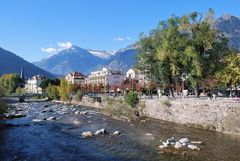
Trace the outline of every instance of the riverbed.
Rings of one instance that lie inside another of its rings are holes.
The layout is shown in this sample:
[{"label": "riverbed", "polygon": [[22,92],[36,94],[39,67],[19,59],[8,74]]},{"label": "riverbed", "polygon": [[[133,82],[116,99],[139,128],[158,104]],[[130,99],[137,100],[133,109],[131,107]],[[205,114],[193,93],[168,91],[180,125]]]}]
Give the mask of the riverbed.
[{"label": "riverbed", "polygon": [[[238,136],[224,134],[216,132],[203,130],[192,128],[177,124],[146,118],[129,122],[116,120],[104,115],[97,109],[86,107],[76,106],[72,107],[66,105],[47,102],[30,102],[28,103],[14,103],[13,106],[26,115],[26,117],[5,120],[1,121],[0,130],[0,160],[3,161],[46,161],[50,160],[65,161],[86,160],[97,161],[119,161],[126,160],[149,161],[153,161],[157,160],[162,161],[240,161],[240,137]],[[184,137],[203,142],[199,147],[202,150],[190,152],[186,155],[168,153],[164,153],[158,148],[162,141],[172,137],[179,139]],[[85,131],[90,131],[94,132],[104,127],[108,134],[96,136],[91,138],[82,138],[81,133]],[[121,135],[111,135],[116,130],[120,131]],[[87,114],[80,114],[81,110]],[[51,117],[55,119],[49,119]]]}]

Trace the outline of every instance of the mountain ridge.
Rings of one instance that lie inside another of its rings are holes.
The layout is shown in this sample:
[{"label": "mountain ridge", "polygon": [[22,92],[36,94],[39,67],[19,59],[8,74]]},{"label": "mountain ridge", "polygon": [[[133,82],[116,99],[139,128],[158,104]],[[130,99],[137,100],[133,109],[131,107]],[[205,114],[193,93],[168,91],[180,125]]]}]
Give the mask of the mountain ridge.
[{"label": "mountain ridge", "polygon": [[38,74],[43,75],[47,77],[53,78],[57,77],[55,75],[44,70],[25,60],[19,56],[11,52],[0,47],[0,75],[2,75],[8,73],[15,73],[20,74],[21,67],[25,68],[24,69],[24,74],[26,78],[28,78]]}]

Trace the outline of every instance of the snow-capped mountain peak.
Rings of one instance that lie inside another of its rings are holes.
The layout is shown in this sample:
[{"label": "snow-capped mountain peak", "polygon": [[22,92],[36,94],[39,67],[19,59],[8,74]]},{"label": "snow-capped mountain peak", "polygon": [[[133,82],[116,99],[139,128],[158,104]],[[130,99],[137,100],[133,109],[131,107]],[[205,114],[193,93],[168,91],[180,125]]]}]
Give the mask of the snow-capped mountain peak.
[{"label": "snow-capped mountain peak", "polygon": [[116,52],[114,51],[106,52],[108,51],[100,50],[94,50],[90,49],[87,51],[95,56],[99,57],[103,59],[109,59],[113,56],[114,56]]}]

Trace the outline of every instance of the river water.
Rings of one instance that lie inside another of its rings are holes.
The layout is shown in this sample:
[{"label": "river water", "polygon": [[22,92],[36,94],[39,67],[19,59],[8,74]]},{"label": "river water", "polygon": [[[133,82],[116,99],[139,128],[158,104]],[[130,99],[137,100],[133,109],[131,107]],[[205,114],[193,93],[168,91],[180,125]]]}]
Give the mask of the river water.
[{"label": "river water", "polygon": [[[0,132],[0,161],[51,161],[55,160],[60,161],[75,161],[79,160],[88,161],[119,161],[126,160],[149,161],[236,161],[240,161],[240,137],[228,135],[210,131],[201,130],[163,121],[151,119],[146,119],[142,121],[125,122],[116,120],[102,114],[96,109],[84,107],[72,107],[65,105],[49,103],[50,102],[38,103],[32,103],[12,104],[28,115],[25,117],[1,121]],[[201,150],[192,152],[188,155],[184,155],[168,153],[162,153],[158,147],[161,143],[161,140],[165,140],[170,137],[174,137],[179,139],[186,136],[192,140],[202,141],[204,143],[199,146]],[[85,131],[95,131],[104,128],[108,131],[108,134],[86,139],[81,137],[81,133]],[[121,136],[114,136],[110,134],[117,129],[121,132]],[[75,114],[76,111],[84,111],[88,109],[88,114],[85,115]],[[53,116],[57,121],[51,121],[43,120]],[[38,122],[34,122],[36,119],[45,121]],[[48,111],[42,112],[45,108]],[[47,103],[48,107],[44,107]]]}]

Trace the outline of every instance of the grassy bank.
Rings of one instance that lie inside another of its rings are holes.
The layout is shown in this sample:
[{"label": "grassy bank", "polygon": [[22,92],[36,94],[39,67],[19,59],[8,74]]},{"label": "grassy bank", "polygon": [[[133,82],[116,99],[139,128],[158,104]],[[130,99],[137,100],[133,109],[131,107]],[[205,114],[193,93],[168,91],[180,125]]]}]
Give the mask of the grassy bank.
[{"label": "grassy bank", "polygon": [[102,110],[104,114],[109,115],[116,119],[127,120],[136,119],[138,116],[138,108],[136,107],[132,107],[126,103],[122,100],[118,100],[108,99],[105,104]]}]

